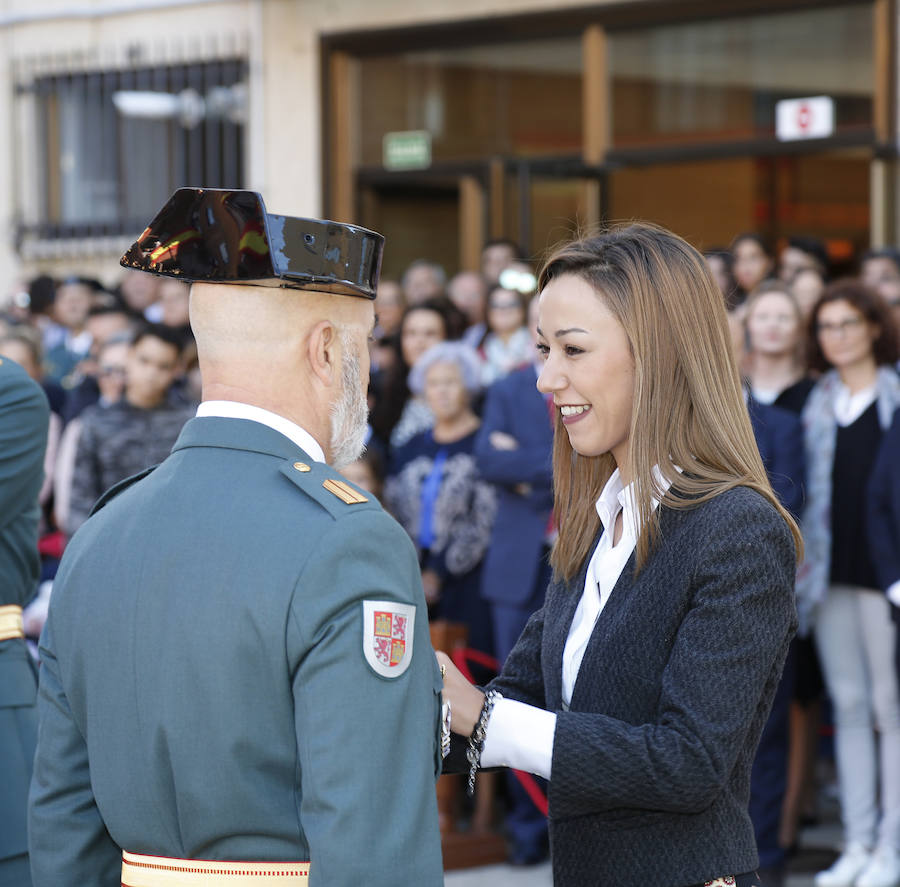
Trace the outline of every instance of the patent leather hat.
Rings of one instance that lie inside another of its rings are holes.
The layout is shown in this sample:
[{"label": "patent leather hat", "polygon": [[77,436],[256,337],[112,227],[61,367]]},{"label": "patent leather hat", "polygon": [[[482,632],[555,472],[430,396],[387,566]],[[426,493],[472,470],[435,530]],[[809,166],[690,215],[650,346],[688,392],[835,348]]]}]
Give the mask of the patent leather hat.
[{"label": "patent leather hat", "polygon": [[329,221],[268,214],[260,193],[243,190],[181,188],[177,190],[119,262],[124,267],[193,282],[203,282],[276,286],[374,299],[385,239],[379,234],[357,226]]}]

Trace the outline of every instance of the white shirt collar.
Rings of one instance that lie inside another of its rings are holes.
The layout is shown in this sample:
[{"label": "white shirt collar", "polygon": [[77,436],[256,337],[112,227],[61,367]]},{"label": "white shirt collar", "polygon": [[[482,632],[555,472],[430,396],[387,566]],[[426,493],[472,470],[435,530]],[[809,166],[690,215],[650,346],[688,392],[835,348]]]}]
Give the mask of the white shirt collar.
[{"label": "white shirt collar", "polygon": [[[618,467],[610,477],[596,502],[595,506],[606,534],[612,530],[618,511],[623,509],[623,533],[627,532],[630,538],[636,539],[639,534],[635,480],[627,486],[623,486]],[[658,466],[654,466],[652,473],[657,484],[661,486],[663,493],[667,491],[673,482],[663,476]],[[654,496],[652,500],[652,509],[656,509],[661,501]]]},{"label": "white shirt collar", "polygon": [[609,532],[612,528],[618,511],[625,507],[624,488],[618,467],[608,480],[596,502],[595,506],[605,532]]},{"label": "white shirt collar", "polygon": [[257,422],[267,426],[284,435],[302,449],[316,462],[326,462],[324,453],[318,442],[305,430],[295,423],[275,413],[259,407],[239,402],[222,400],[203,401],[197,408],[197,417],[214,417],[244,419]]},{"label": "white shirt collar", "polygon": [[838,379],[837,389],[833,407],[837,423],[842,426],[850,425],[858,419],[871,405],[877,398],[877,385],[872,385],[853,394],[845,384]]}]

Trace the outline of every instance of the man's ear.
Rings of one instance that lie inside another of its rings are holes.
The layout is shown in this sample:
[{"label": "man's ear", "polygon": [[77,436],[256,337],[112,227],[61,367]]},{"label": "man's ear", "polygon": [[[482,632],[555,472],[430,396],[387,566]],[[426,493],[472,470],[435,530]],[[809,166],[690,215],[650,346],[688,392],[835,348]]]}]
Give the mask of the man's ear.
[{"label": "man's ear", "polygon": [[315,377],[326,387],[331,387],[335,385],[340,376],[340,364],[339,341],[337,330],[330,320],[322,320],[311,328],[307,342],[307,357],[311,369]]}]

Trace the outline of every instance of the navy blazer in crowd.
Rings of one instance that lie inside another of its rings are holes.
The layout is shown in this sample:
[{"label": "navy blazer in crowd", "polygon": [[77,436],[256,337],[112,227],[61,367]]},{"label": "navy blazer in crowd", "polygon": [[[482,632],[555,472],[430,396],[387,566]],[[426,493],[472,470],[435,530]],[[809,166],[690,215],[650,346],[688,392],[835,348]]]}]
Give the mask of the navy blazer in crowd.
[{"label": "navy blazer in crowd", "polygon": [[[661,542],[636,577],[633,553],[599,616],[584,655],[568,710],[562,703],[562,659],[573,616],[582,594],[588,557],[571,583],[553,577],[544,605],[531,618],[493,686],[505,696],[557,713],[549,789],[551,854],[555,887],[595,884],[638,887],[648,884],[695,885],[717,877],[753,871],[759,862],[748,807],[751,766],[797,622],[794,595],[795,548],[788,526],[773,506],[755,491],[739,486],[687,510],[660,506]],[[465,768],[461,742],[455,741],[449,765]]]},{"label": "navy blazer in crowd", "polygon": [[800,514],[804,495],[805,473],[805,452],[802,422],[798,414],[776,406],[761,403],[750,395],[747,405],[756,442],[765,468],[774,491],[782,505],[796,517]]},{"label": "navy blazer in crowd", "polygon": [[[868,533],[871,553],[879,583],[885,589],[900,579],[900,410],[898,410],[889,429],[885,432],[869,483]],[[900,615],[898,609],[894,608],[895,619]]]},{"label": "navy blazer in crowd", "polygon": [[[493,385],[487,392],[482,424],[475,445],[475,454],[480,474],[498,489],[498,510],[482,574],[482,594],[488,600],[509,605],[523,604],[531,597],[538,572],[552,504],[552,463],[553,431],[544,397],[536,388],[537,377],[534,366],[530,365],[513,372]],[[519,445],[516,450],[497,450],[490,443],[490,436],[496,430],[515,437]],[[526,484],[529,490],[524,494],[515,487]]]}]

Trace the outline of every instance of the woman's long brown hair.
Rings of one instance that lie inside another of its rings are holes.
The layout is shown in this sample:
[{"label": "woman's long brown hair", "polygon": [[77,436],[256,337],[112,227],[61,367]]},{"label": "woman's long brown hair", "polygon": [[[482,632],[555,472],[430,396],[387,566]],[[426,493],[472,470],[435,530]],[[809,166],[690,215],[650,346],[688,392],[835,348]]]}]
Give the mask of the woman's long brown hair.
[{"label": "woman's long brown hair", "polygon": [[[803,546],[797,525],[773,493],[755,442],[732,349],[722,296],[700,253],[675,234],[650,224],[639,222],[562,245],[553,252],[540,272],[539,289],[566,274],[586,280],[626,331],[635,363],[635,390],[630,432],[632,473],[641,528],[636,550],[636,570],[641,571],[659,538],[659,513],[651,506],[654,497],[670,508],[691,508],[737,486],[747,486],[761,493],[781,514],[792,531],[799,556]],[[559,534],[550,559],[554,570],[568,581],[575,576],[594,545],[600,522],[594,504],[616,466],[611,454],[588,458],[575,453],[557,412],[553,457],[555,511]],[[673,485],[664,495],[652,473],[655,465]]]}]

